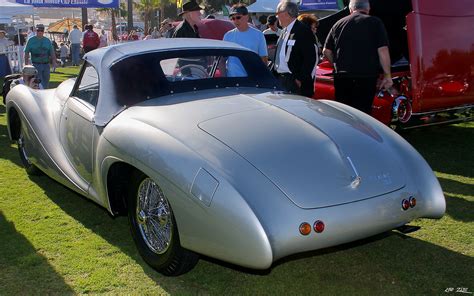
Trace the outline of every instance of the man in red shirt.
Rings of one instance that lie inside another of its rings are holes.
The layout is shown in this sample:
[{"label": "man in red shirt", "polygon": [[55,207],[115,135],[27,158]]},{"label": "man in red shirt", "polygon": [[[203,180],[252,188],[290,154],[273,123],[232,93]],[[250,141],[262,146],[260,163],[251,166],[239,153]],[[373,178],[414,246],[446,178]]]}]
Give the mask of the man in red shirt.
[{"label": "man in red shirt", "polygon": [[83,48],[85,53],[86,53],[95,49],[99,47],[100,41],[98,34],[93,31],[93,26],[89,24],[85,26],[86,31],[84,32],[83,39]]}]

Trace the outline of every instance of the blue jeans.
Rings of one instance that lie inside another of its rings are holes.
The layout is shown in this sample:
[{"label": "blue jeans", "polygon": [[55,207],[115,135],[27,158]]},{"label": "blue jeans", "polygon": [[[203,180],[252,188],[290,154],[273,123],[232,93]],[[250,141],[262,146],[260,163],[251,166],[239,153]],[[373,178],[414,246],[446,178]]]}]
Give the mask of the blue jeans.
[{"label": "blue jeans", "polygon": [[33,63],[33,65],[36,69],[38,72],[37,76],[40,80],[41,78],[41,85],[42,85],[44,89],[48,88],[49,81],[50,77],[50,67],[49,63],[45,64],[43,64]]},{"label": "blue jeans", "polygon": [[72,64],[75,65],[79,65],[80,59],[80,44],[76,44],[72,43],[71,46]]}]

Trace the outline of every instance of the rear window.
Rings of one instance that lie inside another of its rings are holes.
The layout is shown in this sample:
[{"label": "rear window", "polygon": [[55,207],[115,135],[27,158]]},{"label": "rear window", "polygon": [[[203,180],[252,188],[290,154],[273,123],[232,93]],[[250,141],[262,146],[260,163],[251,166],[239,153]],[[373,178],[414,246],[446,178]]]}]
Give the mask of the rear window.
[{"label": "rear window", "polygon": [[148,99],[172,94],[199,90],[232,87],[276,88],[278,83],[261,60],[259,56],[252,52],[237,50],[220,50],[216,49],[208,50],[198,49],[200,50],[185,50],[151,53],[128,57],[113,65],[111,69],[118,102],[122,105],[132,105]]}]

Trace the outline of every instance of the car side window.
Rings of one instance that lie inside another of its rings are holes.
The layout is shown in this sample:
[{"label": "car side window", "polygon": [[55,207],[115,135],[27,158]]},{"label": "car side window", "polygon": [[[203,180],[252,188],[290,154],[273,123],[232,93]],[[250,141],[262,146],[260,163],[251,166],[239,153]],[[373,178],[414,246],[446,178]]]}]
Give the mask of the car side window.
[{"label": "car side window", "polygon": [[94,106],[98,105],[97,104],[99,92],[99,80],[97,71],[89,64],[87,64],[83,72],[79,82],[73,94],[76,97],[85,101]]}]

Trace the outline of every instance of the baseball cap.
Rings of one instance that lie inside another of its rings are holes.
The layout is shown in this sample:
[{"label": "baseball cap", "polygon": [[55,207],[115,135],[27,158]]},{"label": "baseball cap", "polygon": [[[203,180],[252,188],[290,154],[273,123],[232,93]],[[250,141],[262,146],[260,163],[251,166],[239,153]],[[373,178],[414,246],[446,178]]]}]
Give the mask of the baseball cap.
[{"label": "baseball cap", "polygon": [[234,14],[248,15],[248,11],[246,7],[244,6],[235,6],[231,8],[229,12],[229,16],[236,15]]}]

